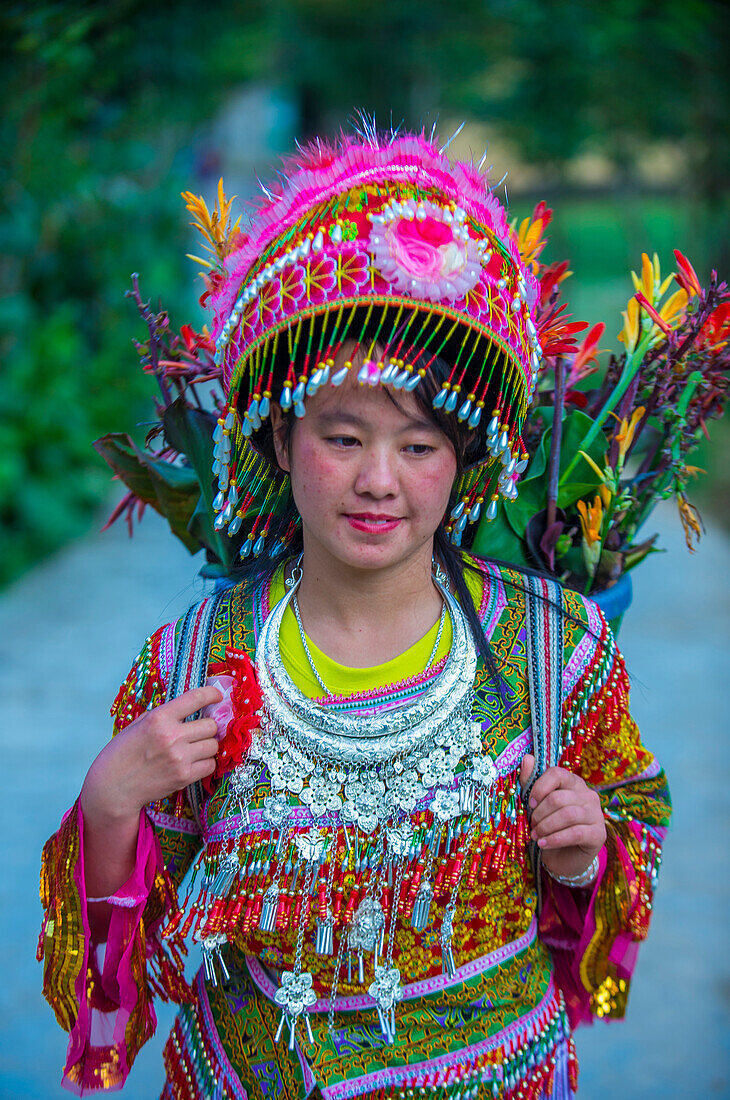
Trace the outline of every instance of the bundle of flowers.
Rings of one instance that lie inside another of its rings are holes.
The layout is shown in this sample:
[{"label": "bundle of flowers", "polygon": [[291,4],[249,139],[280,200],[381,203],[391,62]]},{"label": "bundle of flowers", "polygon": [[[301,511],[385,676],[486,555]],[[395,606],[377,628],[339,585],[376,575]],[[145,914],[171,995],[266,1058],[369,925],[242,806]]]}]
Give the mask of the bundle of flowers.
[{"label": "bundle of flowers", "polygon": [[642,255],[641,274],[631,273],[635,291],[623,313],[623,327],[617,338],[623,350],[609,352],[607,365],[600,369],[598,359],[606,325],[599,322],[577,344],[577,334],[588,326],[572,319],[561,299],[562,284],[569,274],[566,262],[544,266],[539,261],[552,212],[541,203],[519,228],[519,244],[541,285],[537,324],[545,356],[525,436],[529,463],[520,482],[518,500],[501,503],[495,520],[479,529],[474,549],[515,564],[540,568],[576,590],[593,595],[610,588],[651,552],[657,536],[642,538],[640,532],[658,501],[675,498],[688,549],[694,550],[702,530],[699,514],[687,497],[687,482],[700,471],[688,462],[707,429],[707,422],[722,415],[730,378],[730,292],[714,271],[705,289],[690,262],[675,249],[676,269],[663,279],[658,258]]}]

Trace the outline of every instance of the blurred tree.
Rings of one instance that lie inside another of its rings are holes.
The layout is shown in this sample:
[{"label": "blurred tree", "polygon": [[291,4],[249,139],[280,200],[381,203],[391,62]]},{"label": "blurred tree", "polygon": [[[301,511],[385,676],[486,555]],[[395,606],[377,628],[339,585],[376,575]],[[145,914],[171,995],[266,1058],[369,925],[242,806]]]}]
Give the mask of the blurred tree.
[{"label": "blurred tree", "polygon": [[[0,583],[82,528],[107,489],[107,478],[90,449],[94,437],[111,428],[130,427],[151,388],[133,364],[131,338],[140,334],[134,309],[123,299],[132,269],[141,268],[147,292],[164,286],[168,304],[180,305],[189,293],[190,273],[184,257],[187,231],[178,193],[194,173],[190,160],[194,126],[216,109],[233,76],[222,64],[223,33],[209,37],[206,14],[196,2],[150,6],[137,0],[107,0],[104,4],[58,1],[4,6],[0,28],[5,47],[0,55],[0,78],[4,108],[0,128],[3,155],[0,167],[0,354],[4,366],[0,383],[0,524],[3,534]],[[246,80],[257,74],[260,48],[254,3],[250,5],[246,35],[238,34],[234,80]]]}]

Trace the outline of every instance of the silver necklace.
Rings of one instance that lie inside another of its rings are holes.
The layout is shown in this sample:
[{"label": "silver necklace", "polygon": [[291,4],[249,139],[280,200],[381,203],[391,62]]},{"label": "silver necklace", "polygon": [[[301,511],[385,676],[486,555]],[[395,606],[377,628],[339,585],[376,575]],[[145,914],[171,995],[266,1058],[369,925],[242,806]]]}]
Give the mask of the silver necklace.
[{"label": "silver necklace", "polygon": [[[393,954],[396,916],[405,866],[412,853],[414,832],[409,815],[426,805],[434,819],[425,840],[429,853],[413,911],[412,927],[423,928],[429,919],[433,862],[460,818],[466,817],[469,847],[478,826],[490,814],[488,794],[497,777],[494,764],[483,748],[481,723],[472,719],[473,687],[478,658],[464,611],[448,590],[445,575],[437,568],[433,579],[452,622],[452,645],[442,671],[413,700],[394,710],[344,714],[311,700],[296,687],[282,662],[279,642],[282,617],[302,578],[297,562],[283,599],[271,610],[258,635],[255,664],[263,699],[260,728],[254,734],[247,762],[235,770],[231,782],[236,792],[243,783],[247,795],[253,781],[245,770],[268,776],[271,794],[264,802],[264,817],[279,834],[278,848],[293,841],[304,882],[293,969],[283,972],[274,999],[281,1011],[277,1040],[288,1026],[290,1048],[294,1047],[296,1026],[301,1019],[309,1034],[308,1010],[315,1002],[312,973],[303,969],[303,938],[311,907],[311,896],[320,865],[328,854],[331,861],[327,890],[331,891],[338,832],[341,828],[347,850],[358,852],[358,837],[372,838],[373,863],[368,891],[340,937],[337,949],[328,1017],[332,1022],[341,966],[348,951],[348,969],[354,952],[363,980],[365,957],[372,955],[374,981],[366,987],[376,1007],[385,1039],[392,1042],[395,1032],[395,1008],[404,993]],[[451,934],[461,873],[454,885],[440,937],[444,967],[452,971]],[[329,907],[323,925],[318,917],[315,947],[319,953],[333,953],[332,919]],[[259,927],[269,928],[278,903],[279,880],[276,876],[265,896]],[[393,902],[387,928],[382,903],[385,876],[395,875]],[[314,828],[297,830],[292,798],[311,812]],[[389,945],[383,955],[385,935]]]},{"label": "silver necklace", "polygon": [[[333,694],[324,682],[316,666],[311,653],[303,626],[300,613],[296,592],[292,598],[292,604],[302,644],[311,669],[319,685],[328,696]],[[440,644],[444,628],[446,611],[446,602],[442,600],[442,606],[436,638],[424,670],[425,673],[431,668]]]}]

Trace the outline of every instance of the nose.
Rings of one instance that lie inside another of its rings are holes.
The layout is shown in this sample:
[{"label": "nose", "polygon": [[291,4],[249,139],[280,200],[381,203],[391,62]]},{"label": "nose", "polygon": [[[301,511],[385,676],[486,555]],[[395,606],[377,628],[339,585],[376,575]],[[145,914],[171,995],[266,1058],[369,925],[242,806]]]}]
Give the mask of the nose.
[{"label": "nose", "polygon": [[364,449],[356,477],[354,487],[357,494],[363,496],[369,496],[375,499],[383,499],[395,497],[398,493],[398,482],[393,455],[387,448],[377,447]]}]

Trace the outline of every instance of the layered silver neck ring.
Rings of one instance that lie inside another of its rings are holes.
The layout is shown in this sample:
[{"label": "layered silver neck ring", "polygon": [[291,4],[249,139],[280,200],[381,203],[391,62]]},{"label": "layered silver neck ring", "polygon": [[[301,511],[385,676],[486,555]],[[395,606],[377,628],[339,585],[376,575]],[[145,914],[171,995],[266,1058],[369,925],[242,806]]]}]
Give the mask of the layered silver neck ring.
[{"label": "layered silver neck ring", "polygon": [[438,577],[434,576],[433,581],[446,604],[452,623],[452,645],[443,670],[411,704],[375,715],[343,715],[308,698],[296,686],[284,666],[279,649],[279,635],[283,616],[300,582],[299,578],[271,611],[264,623],[257,644],[255,666],[269,718],[289,734],[303,753],[361,767],[372,767],[411,753],[432,738],[435,731],[462,709],[461,704],[470,703],[477,663],[476,651],[463,610]]}]

